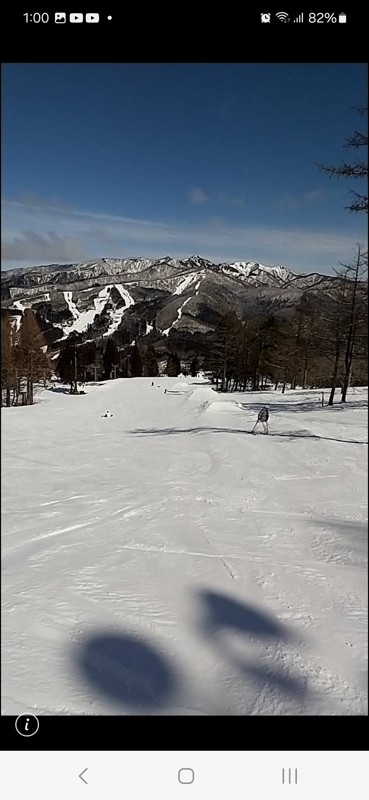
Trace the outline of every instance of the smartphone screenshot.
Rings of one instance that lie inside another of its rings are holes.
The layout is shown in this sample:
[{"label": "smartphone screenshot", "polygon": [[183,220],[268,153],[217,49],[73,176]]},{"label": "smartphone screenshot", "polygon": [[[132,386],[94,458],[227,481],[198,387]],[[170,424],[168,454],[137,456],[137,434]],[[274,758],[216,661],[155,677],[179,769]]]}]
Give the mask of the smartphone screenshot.
[{"label": "smartphone screenshot", "polygon": [[155,798],[295,800],[358,797],[368,794],[367,577],[368,385],[367,115],[368,69],[362,12],[353,8],[272,6],[150,9],[81,6],[7,9],[2,28],[1,494],[2,525],[1,706],[1,793],[11,798]]}]

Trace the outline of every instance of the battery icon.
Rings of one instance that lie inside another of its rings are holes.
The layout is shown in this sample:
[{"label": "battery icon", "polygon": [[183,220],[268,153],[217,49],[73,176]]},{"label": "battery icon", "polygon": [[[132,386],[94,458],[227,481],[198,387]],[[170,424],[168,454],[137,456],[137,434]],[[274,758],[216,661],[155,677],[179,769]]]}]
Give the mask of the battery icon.
[{"label": "battery icon", "polygon": [[344,12],[340,12],[338,18],[338,22],[341,23],[346,23],[347,19],[346,14]]}]

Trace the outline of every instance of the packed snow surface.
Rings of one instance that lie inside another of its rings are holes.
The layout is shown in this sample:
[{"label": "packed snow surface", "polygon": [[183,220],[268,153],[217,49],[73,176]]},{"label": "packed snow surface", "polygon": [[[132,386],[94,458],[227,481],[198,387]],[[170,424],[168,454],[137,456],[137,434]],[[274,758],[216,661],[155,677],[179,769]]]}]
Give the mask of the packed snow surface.
[{"label": "packed snow surface", "polygon": [[[71,396],[64,387],[39,391],[34,407],[2,408],[2,557],[2,713],[16,714],[28,711],[41,714],[262,715],[363,715],[367,713],[366,642],[367,617],[367,389],[350,390],[347,404],[321,408],[319,391],[289,391],[220,395],[201,379],[156,378],[139,378],[87,385],[85,395]],[[250,435],[260,408],[267,403],[270,411],[270,435]]]}]

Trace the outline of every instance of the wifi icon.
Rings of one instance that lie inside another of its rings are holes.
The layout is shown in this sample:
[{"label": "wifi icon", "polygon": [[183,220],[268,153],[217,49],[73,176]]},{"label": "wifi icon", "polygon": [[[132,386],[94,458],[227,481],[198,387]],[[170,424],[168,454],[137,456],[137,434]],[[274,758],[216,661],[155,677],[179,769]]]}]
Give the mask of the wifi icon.
[{"label": "wifi icon", "polygon": [[287,12],[278,12],[277,11],[276,16],[281,22],[286,22],[290,21],[290,19]]}]

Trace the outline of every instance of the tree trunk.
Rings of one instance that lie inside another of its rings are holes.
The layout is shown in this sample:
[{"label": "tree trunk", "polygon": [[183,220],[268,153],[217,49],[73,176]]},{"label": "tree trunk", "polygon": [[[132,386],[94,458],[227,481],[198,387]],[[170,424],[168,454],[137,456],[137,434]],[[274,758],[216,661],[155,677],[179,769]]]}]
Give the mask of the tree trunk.
[{"label": "tree trunk", "polygon": [[288,371],[286,366],[284,373],[283,380],[282,391],[282,395],[285,391],[286,383]]},{"label": "tree trunk", "polygon": [[352,332],[350,347],[347,348],[345,358],[345,366],[346,366],[342,389],[341,401],[342,403],[346,402],[347,391],[349,387],[352,373],[353,362],[354,346],[354,329]]},{"label": "tree trunk", "polygon": [[333,406],[335,391],[337,383],[338,367],[339,359],[340,355],[340,351],[339,348],[336,352],[333,373],[331,381],[331,389],[330,396],[328,402],[328,406]]},{"label": "tree trunk", "polygon": [[304,389],[306,388],[307,378],[307,372],[308,360],[307,355],[305,358],[303,371],[302,388]]},{"label": "tree trunk", "polygon": [[27,382],[27,405],[32,405],[33,403],[33,383],[32,379],[28,379]]},{"label": "tree trunk", "polygon": [[345,372],[342,390],[341,402],[346,402],[346,397],[350,379],[350,374],[352,370],[353,355],[355,342],[357,307],[357,293],[359,278],[359,274],[361,262],[361,250],[359,244],[356,263],[354,271],[354,276],[353,291],[350,312],[350,317],[348,335],[345,357]]},{"label": "tree trunk", "polygon": [[225,344],[224,358],[223,365],[223,371],[221,389],[222,392],[226,392],[228,388],[225,388],[227,378],[226,378],[227,358],[227,341]]}]

